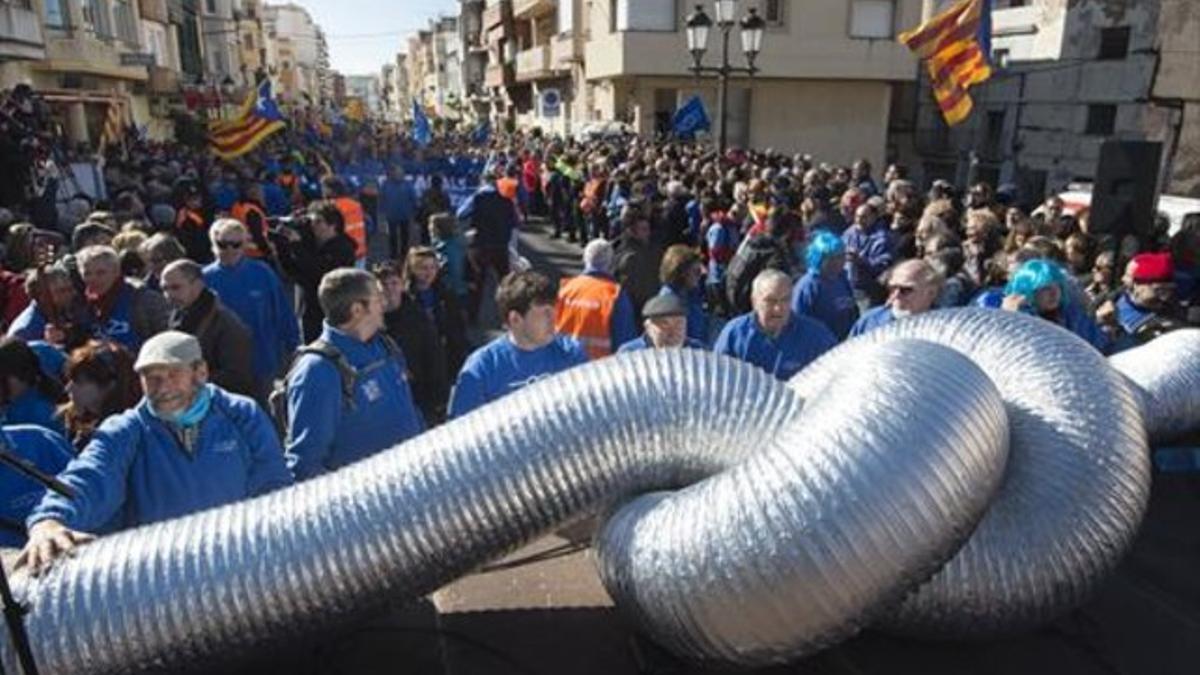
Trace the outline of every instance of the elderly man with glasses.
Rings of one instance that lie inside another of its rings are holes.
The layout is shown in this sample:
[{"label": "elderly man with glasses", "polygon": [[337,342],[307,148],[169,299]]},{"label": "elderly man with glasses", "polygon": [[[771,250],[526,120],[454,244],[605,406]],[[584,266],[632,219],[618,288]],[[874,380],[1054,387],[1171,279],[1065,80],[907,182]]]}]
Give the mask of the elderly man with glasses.
[{"label": "elderly man with glasses", "polygon": [[900,263],[888,275],[886,303],[867,312],[854,324],[850,331],[850,337],[854,337],[891,323],[896,320],[928,311],[933,307],[941,288],[942,281],[935,269],[924,260],[916,259]]}]

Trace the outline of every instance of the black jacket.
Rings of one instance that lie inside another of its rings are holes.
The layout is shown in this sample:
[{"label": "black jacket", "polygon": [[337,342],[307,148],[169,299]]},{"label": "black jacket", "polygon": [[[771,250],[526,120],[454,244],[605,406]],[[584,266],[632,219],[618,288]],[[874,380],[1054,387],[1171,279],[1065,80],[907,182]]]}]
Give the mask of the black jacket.
[{"label": "black jacket", "polygon": [[445,407],[449,392],[445,353],[435,324],[410,297],[406,296],[398,308],[384,315],[386,331],[395,339],[402,349],[411,377],[410,382],[415,402],[425,418],[427,426],[436,425],[445,419]]},{"label": "black jacket", "polygon": [[194,335],[200,343],[203,356],[209,368],[210,381],[228,391],[253,397],[261,393],[255,391],[250,346],[252,339],[250,331],[236,315],[222,304],[207,287],[198,299],[189,307],[172,311],[169,320],[169,328]]},{"label": "black jacket", "polygon": [[774,237],[766,234],[759,234],[744,242],[731,260],[727,269],[726,286],[727,298],[734,314],[743,314],[751,310],[751,288],[754,278],[761,272],[767,269],[776,269],[791,276],[794,271],[790,253],[786,245]]},{"label": "black jacket", "polygon": [[344,234],[339,234],[319,246],[307,231],[300,242],[280,242],[277,248],[281,265],[286,274],[299,286],[302,292],[300,309],[305,343],[310,342],[320,336],[324,316],[318,301],[318,289],[321,278],[328,272],[341,267],[354,267],[356,261],[354,240]]}]

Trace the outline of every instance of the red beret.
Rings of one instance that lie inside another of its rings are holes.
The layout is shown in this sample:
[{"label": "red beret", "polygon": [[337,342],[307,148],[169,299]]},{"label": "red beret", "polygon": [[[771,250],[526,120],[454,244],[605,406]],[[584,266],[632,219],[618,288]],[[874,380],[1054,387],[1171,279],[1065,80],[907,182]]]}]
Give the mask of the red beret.
[{"label": "red beret", "polygon": [[1174,281],[1174,267],[1171,253],[1146,253],[1134,256],[1132,260],[1132,280],[1136,283],[1153,283]]}]

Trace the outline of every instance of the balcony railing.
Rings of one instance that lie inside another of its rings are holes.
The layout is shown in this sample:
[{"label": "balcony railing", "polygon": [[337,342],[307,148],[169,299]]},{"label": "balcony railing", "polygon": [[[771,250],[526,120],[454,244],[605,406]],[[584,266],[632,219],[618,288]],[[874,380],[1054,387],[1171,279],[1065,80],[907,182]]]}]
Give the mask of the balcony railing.
[{"label": "balcony railing", "polygon": [[557,37],[552,40],[551,45],[550,68],[557,70],[568,70],[573,62],[577,60],[578,56],[576,52],[576,42],[572,35],[568,35],[563,37]]},{"label": "balcony railing", "polygon": [[0,5],[0,56],[19,58],[39,59],[44,58],[44,39],[40,17],[35,11],[5,3]]},{"label": "balcony railing", "polygon": [[518,52],[516,56],[516,78],[520,81],[526,81],[548,76],[552,73],[550,57],[550,46],[547,44]]}]

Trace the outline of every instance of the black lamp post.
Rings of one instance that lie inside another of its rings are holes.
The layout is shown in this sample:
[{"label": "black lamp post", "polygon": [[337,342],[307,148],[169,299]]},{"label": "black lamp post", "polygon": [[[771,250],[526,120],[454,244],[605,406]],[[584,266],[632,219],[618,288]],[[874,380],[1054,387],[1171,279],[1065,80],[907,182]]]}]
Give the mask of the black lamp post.
[{"label": "black lamp post", "polygon": [[[688,69],[698,77],[703,74],[714,74],[719,81],[717,106],[718,128],[718,148],[720,156],[725,154],[727,140],[727,100],[729,75],[741,72],[752,77],[759,71],[754,62],[761,49],[766,22],[758,15],[756,8],[750,8],[740,22],[735,19],[737,0],[715,0],[714,7],[716,18],[715,23],[704,11],[702,5],[696,5],[693,13],[686,20],[686,33],[688,49],[693,59],[693,65]],[[714,25],[721,31],[721,64],[715,67],[702,65],[704,55],[707,50],[708,36]],[[742,48],[747,63],[745,67],[731,66],[729,59],[729,46],[732,29],[740,23]]]}]

